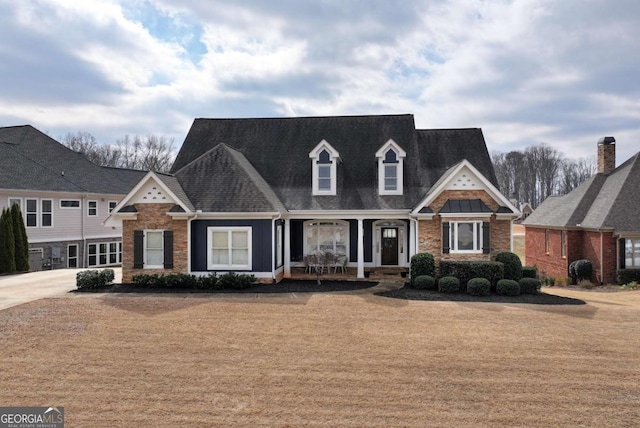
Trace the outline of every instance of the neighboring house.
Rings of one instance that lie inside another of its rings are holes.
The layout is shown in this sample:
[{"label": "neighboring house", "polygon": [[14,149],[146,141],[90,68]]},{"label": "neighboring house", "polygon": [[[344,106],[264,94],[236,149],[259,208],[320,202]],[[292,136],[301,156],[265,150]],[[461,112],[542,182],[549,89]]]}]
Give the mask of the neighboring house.
[{"label": "neighboring house", "polygon": [[480,129],[415,130],[413,115],[240,119],[195,119],[170,174],[148,173],[117,206],[108,222],[123,222],[123,270],[125,282],[135,273],[184,272],[199,274],[234,271],[250,273],[268,282],[290,276],[292,267],[304,267],[305,255],[327,251],[343,257],[359,278],[364,277],[364,271],[379,268],[407,268],[412,254],[430,251],[437,259],[488,260],[497,252],[511,249],[511,222],[520,212],[498,191],[493,167]]},{"label": "neighboring house", "polygon": [[524,203],[523,205],[522,203],[520,210],[521,214],[519,218],[514,221],[514,223],[520,223],[526,219],[534,210],[533,209],[529,203]]},{"label": "neighboring house", "polygon": [[523,223],[526,230],[526,264],[537,265],[539,270],[549,276],[564,278],[568,277],[568,267],[571,262],[580,259],[588,259],[593,263],[596,280],[600,283],[616,283],[618,271],[624,269],[640,269],[640,152],[615,169],[615,138],[606,136],[598,142],[598,173],[566,195],[548,197]]},{"label": "neighboring house", "polygon": [[0,210],[17,203],[23,212],[29,243],[31,270],[51,269],[71,267],[91,267],[117,265],[121,263],[122,245],[120,227],[104,226],[103,222],[120,200],[147,172],[100,167],[90,162],[82,155],[74,152],[31,126],[0,127]]}]

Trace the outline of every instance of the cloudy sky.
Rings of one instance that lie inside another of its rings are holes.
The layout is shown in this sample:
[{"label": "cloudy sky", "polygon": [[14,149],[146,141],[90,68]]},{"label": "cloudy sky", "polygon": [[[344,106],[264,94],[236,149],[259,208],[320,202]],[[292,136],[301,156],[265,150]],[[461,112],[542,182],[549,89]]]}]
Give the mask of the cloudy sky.
[{"label": "cloudy sky", "polygon": [[179,147],[195,117],[254,117],[412,113],[419,128],[482,127],[490,151],[509,151],[545,141],[571,158],[595,155],[596,141],[606,134],[617,138],[618,164],[640,150],[640,3],[636,0],[328,0],[169,1],[165,0],[0,0],[0,126],[30,124],[58,139],[68,132],[88,131],[104,143],[113,143],[125,134],[155,134],[174,138]]}]

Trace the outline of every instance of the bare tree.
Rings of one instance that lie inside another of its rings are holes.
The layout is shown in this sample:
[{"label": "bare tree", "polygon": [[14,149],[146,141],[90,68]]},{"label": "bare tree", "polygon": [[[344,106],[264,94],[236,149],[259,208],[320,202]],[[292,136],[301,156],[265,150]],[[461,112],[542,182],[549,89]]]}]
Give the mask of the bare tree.
[{"label": "bare tree", "polygon": [[86,132],[78,132],[76,133],[69,133],[61,139],[64,145],[77,152],[81,153],[89,160],[97,165],[133,169],[167,172],[171,167],[176,155],[173,146],[173,140],[163,136],[149,135],[145,137],[137,136],[131,137],[127,134],[122,139],[118,139],[114,145],[107,145],[98,143],[94,136]]},{"label": "bare tree", "polygon": [[529,203],[535,208],[550,195],[560,193],[568,193],[596,172],[595,160],[588,158],[570,160],[566,159],[556,149],[544,144],[531,146],[522,151],[513,151],[506,154],[500,153],[492,153],[492,159],[499,186],[503,194],[521,203]]}]

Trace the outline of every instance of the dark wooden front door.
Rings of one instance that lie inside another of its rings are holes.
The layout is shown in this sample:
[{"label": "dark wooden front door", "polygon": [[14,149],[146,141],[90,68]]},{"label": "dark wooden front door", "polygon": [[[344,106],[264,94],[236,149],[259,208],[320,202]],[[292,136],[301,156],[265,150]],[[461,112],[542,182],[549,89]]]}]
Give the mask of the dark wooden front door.
[{"label": "dark wooden front door", "polygon": [[398,265],[398,228],[381,228],[382,240],[381,263],[383,265]]}]

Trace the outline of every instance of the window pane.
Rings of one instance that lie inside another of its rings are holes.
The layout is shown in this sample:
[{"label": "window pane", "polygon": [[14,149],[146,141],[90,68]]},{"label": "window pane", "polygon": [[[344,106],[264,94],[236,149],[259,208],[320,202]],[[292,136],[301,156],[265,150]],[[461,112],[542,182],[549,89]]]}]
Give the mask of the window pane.
[{"label": "window pane", "polygon": [[248,251],[247,249],[235,250],[236,249],[232,250],[232,264],[235,265],[247,265],[248,263]]},{"label": "window pane", "polygon": [[212,252],[212,263],[218,265],[228,265],[229,263],[229,254],[227,249],[213,249]]},{"label": "window pane", "polygon": [[146,260],[147,265],[156,265],[158,266],[163,265],[164,259],[163,250],[159,249],[148,249],[147,252],[147,262]]},{"label": "window pane", "polygon": [[69,258],[68,261],[68,267],[71,268],[77,268],[77,258]]},{"label": "window pane", "polygon": [[50,214],[43,214],[42,217],[42,226],[44,227],[48,227],[52,226],[52,215]]},{"label": "window pane", "polygon": [[80,206],[80,201],[76,200],[61,200],[60,203],[61,208],[79,208]]},{"label": "window pane", "polygon": [[52,210],[52,201],[50,200],[43,200],[41,201],[42,207],[42,212],[49,212],[49,214]]},{"label": "window pane", "polygon": [[473,223],[458,223],[457,228],[458,235],[457,233],[458,250],[462,251],[467,250],[474,250],[474,238]]},{"label": "window pane", "polygon": [[390,149],[386,152],[385,157],[385,162],[397,162],[397,157],[395,151],[394,151],[391,149]]},{"label": "window pane", "polygon": [[396,178],[397,176],[397,167],[394,165],[385,165],[384,167],[385,173],[385,177],[388,178]]},{"label": "window pane", "polygon": [[330,166],[319,166],[318,169],[318,177],[321,178],[330,178],[331,172]]},{"label": "window pane", "polygon": [[89,266],[95,266],[97,263],[97,259],[95,255],[90,255],[89,258],[89,262],[88,260]]},{"label": "window pane", "polygon": [[224,231],[225,232],[213,232],[213,247],[216,248],[228,248],[228,232]]},{"label": "window pane", "polygon": [[330,163],[330,157],[329,153],[326,150],[322,150],[319,155],[319,163]]},{"label": "window pane", "polygon": [[146,236],[147,248],[148,249],[162,249],[162,244],[163,239],[162,232],[147,232]]},{"label": "window pane", "polygon": [[329,179],[320,179],[318,183],[318,189],[321,190],[331,190],[331,180]]},{"label": "window pane", "polygon": [[317,226],[312,224],[307,227],[307,244],[306,255],[317,251],[318,243]]},{"label": "window pane", "polygon": [[77,255],[78,247],[75,245],[68,247],[68,257],[77,257]]},{"label": "window pane", "polygon": [[95,255],[97,252],[97,248],[96,244],[90,244],[88,248],[89,254],[91,255]]},{"label": "window pane", "polygon": [[232,232],[232,247],[235,248],[247,248],[248,246],[248,239],[247,232]]},{"label": "window pane", "polygon": [[27,214],[27,222],[26,226],[29,227],[35,227],[37,223],[37,221],[36,214]]},{"label": "window pane", "polygon": [[37,210],[37,201],[32,199],[28,199],[26,202],[27,212],[36,212]]}]

